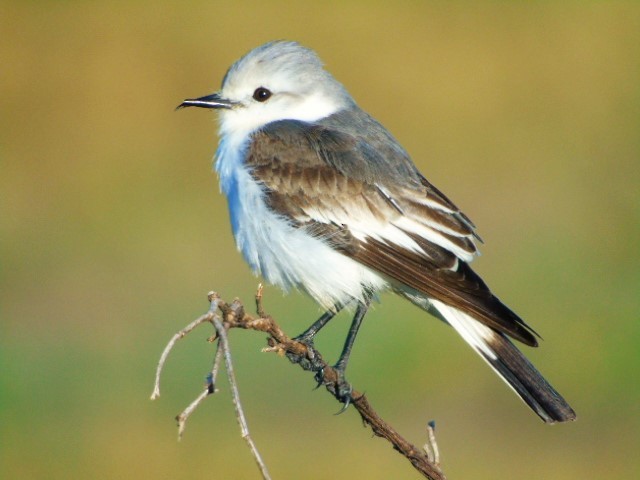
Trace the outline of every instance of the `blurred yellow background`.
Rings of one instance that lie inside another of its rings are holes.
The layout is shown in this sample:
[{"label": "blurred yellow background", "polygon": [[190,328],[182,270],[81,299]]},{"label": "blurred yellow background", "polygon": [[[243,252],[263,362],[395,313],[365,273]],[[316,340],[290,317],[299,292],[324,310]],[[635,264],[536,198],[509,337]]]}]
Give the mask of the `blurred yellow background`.
[{"label": "blurred yellow background", "polygon": [[[212,356],[205,326],[180,343],[167,363],[160,400],[149,402],[156,361],[170,335],[207,309],[206,292],[213,288],[229,299],[239,295],[250,307],[257,282],[234,249],[226,209],[210,164],[217,143],[215,115],[205,110],[173,111],[181,99],[213,93],[230,63],[255,46],[272,39],[294,39],[317,50],[333,74],[348,88],[360,105],[384,123],[405,146],[423,172],[473,219],[486,243],[475,267],[494,290],[544,337],[541,348],[525,352],[575,408],[580,419],[572,424],[549,426],[542,424],[449,328],[388,294],[368,317],[350,362],[348,377],[390,423],[415,443],[424,443],[426,421],[435,418],[444,471],[452,478],[503,479],[639,478],[640,384],[640,278],[638,260],[640,237],[640,5],[635,2],[151,2],[5,2],[0,3],[0,195],[0,478],[62,479],[110,478],[260,478],[235,422],[226,384],[193,415],[179,444],[173,418],[201,390]],[[322,391],[312,391],[312,377],[275,355],[260,353],[265,338],[257,333],[233,331],[231,337],[238,378],[253,436],[275,478],[418,478],[407,462],[364,428],[353,410],[334,417],[339,405]],[[319,313],[310,299],[267,288],[265,306],[291,335],[301,332]],[[335,359],[350,319],[343,315],[318,337],[318,347]]]}]

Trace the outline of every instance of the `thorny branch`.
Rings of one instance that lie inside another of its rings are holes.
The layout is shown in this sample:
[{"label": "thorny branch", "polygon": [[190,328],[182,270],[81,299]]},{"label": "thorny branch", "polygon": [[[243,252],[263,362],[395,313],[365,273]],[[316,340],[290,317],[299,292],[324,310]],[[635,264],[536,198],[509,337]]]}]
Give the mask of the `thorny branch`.
[{"label": "thorny branch", "polygon": [[[214,292],[208,294],[210,305],[209,311],[173,336],[162,354],[157,368],[155,385],[151,399],[156,399],[160,394],[159,385],[160,375],[169,352],[176,342],[199,325],[206,322],[212,323],[217,332],[209,341],[219,341],[215,359],[205,390],[177,417],[179,428],[179,436],[183,433],[186,420],[195,409],[207,396],[216,391],[215,382],[221,357],[224,358],[237,417],[243,437],[247,442],[264,478],[270,478],[264,462],[251,438],[241,404],[226,333],[230,328],[239,328],[260,331],[268,334],[266,352],[275,352],[281,355],[286,355],[291,362],[300,365],[303,369],[314,372],[316,380],[341,402],[345,401],[338,393],[339,376],[333,367],[325,362],[320,352],[311,345],[305,344],[287,336],[271,316],[265,313],[262,303],[262,286],[259,287],[255,298],[257,317],[248,314],[239,300],[227,303]],[[439,465],[439,455],[434,432],[434,423],[430,421],[427,430],[427,442],[421,450],[406,440],[377,414],[363,393],[352,388],[350,402],[359,413],[364,423],[370,426],[375,435],[386,439],[400,453],[411,462],[413,466],[422,476],[431,480],[445,480],[445,476]],[[218,309],[223,317],[217,315]]]}]

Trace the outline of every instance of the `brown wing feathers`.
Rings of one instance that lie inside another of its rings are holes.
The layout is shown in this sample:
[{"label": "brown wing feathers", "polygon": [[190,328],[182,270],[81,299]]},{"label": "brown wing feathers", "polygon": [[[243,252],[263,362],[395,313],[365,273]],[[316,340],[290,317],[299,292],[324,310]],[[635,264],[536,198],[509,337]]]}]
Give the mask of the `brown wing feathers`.
[{"label": "brown wing feathers", "polygon": [[361,241],[357,249],[352,249],[354,258],[366,265],[430,297],[457,308],[497,331],[502,332],[530,346],[537,346],[537,341],[530,328],[514,313],[494,296],[483,281],[471,269],[464,261],[458,261],[458,268],[454,270],[440,267],[418,255],[374,239],[368,239],[366,243]]},{"label": "brown wing feathers", "polygon": [[458,210],[453,203],[420,175],[409,186],[387,185],[382,189],[375,183],[369,183],[365,177],[346,176],[333,164],[350,149],[353,163],[362,162],[353,148],[356,142],[334,142],[326,129],[303,130],[287,122],[277,122],[284,125],[255,133],[246,161],[254,177],[264,185],[270,206],[294,224],[306,229],[311,234],[325,238],[332,247],[389,278],[463,311],[479,321],[528,345],[538,345],[533,332],[520,318],[497,299],[466,263],[447,250],[415,233],[404,231],[423,249],[421,254],[375,238],[358,239],[351,235],[347,224],[332,224],[321,219],[324,211],[330,217],[350,216],[356,211],[378,221],[393,222],[404,215],[424,226],[431,226],[449,241],[472,254],[477,251],[471,237],[475,233],[472,222]]}]

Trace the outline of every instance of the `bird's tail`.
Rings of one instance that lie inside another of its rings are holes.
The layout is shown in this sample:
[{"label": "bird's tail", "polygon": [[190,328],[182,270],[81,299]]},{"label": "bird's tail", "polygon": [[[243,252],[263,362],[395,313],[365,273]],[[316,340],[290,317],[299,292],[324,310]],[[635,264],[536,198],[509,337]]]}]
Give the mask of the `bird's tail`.
[{"label": "bird's tail", "polygon": [[[435,309],[492,368],[518,395],[531,409],[547,423],[564,422],[576,419],[576,414],[559,393],[552,387],[526,358],[511,342],[506,336],[484,325],[463,312],[436,300],[430,300],[431,307],[429,311]],[[415,297],[408,296],[411,301],[424,308],[428,305],[424,302]]]}]

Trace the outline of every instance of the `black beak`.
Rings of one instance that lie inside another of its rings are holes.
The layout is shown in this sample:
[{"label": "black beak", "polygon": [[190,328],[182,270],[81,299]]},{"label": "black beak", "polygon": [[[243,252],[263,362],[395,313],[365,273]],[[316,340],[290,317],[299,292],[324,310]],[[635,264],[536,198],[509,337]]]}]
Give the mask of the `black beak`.
[{"label": "black beak", "polygon": [[236,104],[230,100],[221,97],[217,92],[213,94],[194,99],[186,99],[175,109],[179,109],[187,107],[198,107],[203,108],[218,109],[222,108],[229,109],[233,107]]}]

